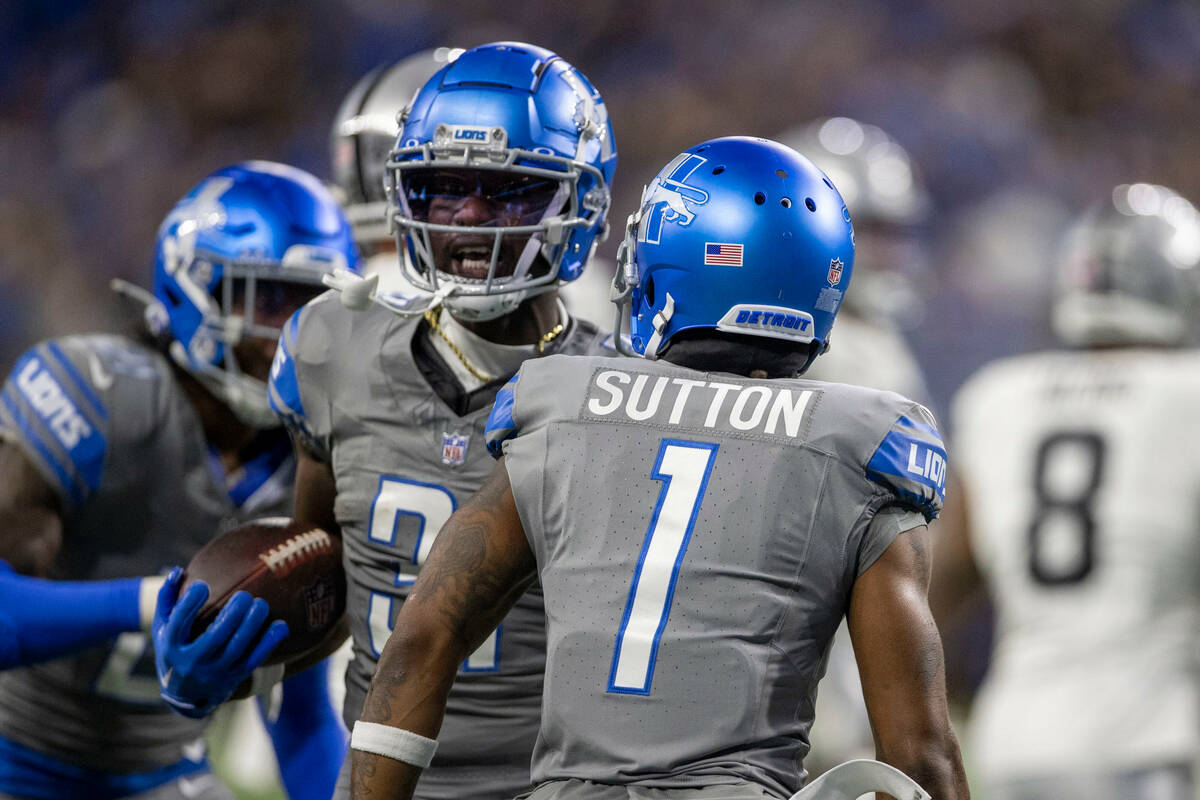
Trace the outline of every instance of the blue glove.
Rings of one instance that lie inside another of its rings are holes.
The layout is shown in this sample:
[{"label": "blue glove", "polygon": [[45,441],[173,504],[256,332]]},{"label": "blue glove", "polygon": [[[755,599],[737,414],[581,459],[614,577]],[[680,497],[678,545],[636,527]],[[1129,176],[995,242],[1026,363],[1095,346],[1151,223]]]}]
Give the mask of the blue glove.
[{"label": "blue glove", "polygon": [[159,593],[152,628],[156,667],[161,687],[161,696],[177,713],[194,718],[205,717],[227,700],[288,634],[286,622],[274,620],[259,637],[260,630],[270,614],[267,602],[242,591],[235,593],[218,614],[211,625],[193,641],[189,641],[195,617],[209,596],[208,585],[198,580],[179,598],[179,592],[184,572],[176,566],[167,578]]}]

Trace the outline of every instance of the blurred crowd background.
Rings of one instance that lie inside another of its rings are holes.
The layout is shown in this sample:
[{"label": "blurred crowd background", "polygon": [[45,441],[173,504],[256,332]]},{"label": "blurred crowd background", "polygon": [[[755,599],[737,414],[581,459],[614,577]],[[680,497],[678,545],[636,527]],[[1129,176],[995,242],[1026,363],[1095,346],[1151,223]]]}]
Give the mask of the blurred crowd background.
[{"label": "blurred crowd background", "polygon": [[[433,46],[467,47],[504,38],[529,41],[556,51],[587,74],[607,100],[619,150],[612,221],[617,231],[656,169],[679,150],[707,138],[732,134],[775,135],[813,118],[843,115],[880,126],[908,149],[932,200],[932,212],[918,230],[923,257],[906,266],[912,289],[895,308],[929,380],[934,408],[944,413],[953,390],[985,360],[1052,344],[1047,319],[1059,239],[1070,219],[1119,183],[1160,182],[1200,202],[1200,4],[1192,0],[788,0],[604,0],[501,3],[478,0],[204,0],[19,0],[0,5],[0,366],[6,374],[16,355],[36,339],[76,331],[129,328],[131,308],[107,290],[113,276],[148,284],[156,226],[175,200],[212,169],[247,158],[270,158],[329,176],[329,131],[342,96],[371,68]],[[612,236],[599,251],[611,260],[620,237]]]},{"label": "blurred crowd background", "polygon": [[[363,73],[431,45],[469,46],[498,39],[523,39],[556,50],[589,76],[607,100],[621,156],[615,181],[614,222],[619,225],[658,166],[680,149],[711,136],[745,133],[772,136],[810,118],[842,114],[881,126],[910,151],[933,200],[934,212],[920,230],[927,258],[912,274],[918,301],[899,309],[942,411],[952,390],[984,359],[1048,344],[1046,310],[1057,241],[1066,220],[1120,182],[1148,181],[1172,186],[1195,202],[1200,197],[1200,5],[1192,0],[759,0],[734,4],[718,0],[605,0],[503,3],[462,0],[332,0],[255,2],[240,0],[28,0],[0,5],[0,363],[7,365],[29,341],[52,334],[127,325],[128,310],[105,287],[112,276],[148,282],[155,228],[172,203],[204,174],[228,162],[255,157],[286,161],[327,177],[329,129],[340,99]],[[611,258],[619,237],[613,236],[600,251]]]}]

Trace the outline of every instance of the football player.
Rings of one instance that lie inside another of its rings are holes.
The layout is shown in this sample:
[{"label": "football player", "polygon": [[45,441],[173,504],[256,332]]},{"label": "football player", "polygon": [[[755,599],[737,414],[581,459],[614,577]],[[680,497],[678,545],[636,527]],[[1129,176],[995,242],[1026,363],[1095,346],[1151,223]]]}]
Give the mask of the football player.
[{"label": "football player", "polygon": [[361,78],[342,101],[331,130],[330,151],[334,193],[345,210],[364,261],[363,271],[368,274],[379,274],[382,282],[401,292],[412,293],[412,287],[403,278],[398,263],[396,242],[388,221],[384,174],[390,151],[394,148],[399,127],[399,112],[411,102],[416,93],[435,72],[457,57],[462,50],[440,47],[411,55],[392,64],[378,67]]},{"label": "football player", "polygon": [[[297,517],[342,532],[354,657],[347,671],[346,724],[358,718],[379,653],[442,525],[456,507],[478,489],[492,465],[483,442],[484,422],[498,391],[525,360],[556,353],[579,354],[612,351],[597,328],[568,316],[556,293],[560,283],[578,278],[605,228],[616,150],[603,99],[580,72],[550,51],[518,42],[474,47],[440,69],[414,98],[402,122],[397,147],[388,160],[389,207],[408,281],[425,293],[416,301],[373,289],[373,283],[342,282],[343,291],[322,296],[302,309],[286,325],[270,383],[271,401],[293,431],[301,452],[296,482]],[[509,798],[529,788],[529,763],[539,723],[545,652],[543,598],[536,588],[520,596],[513,611],[458,666],[439,757],[423,777],[417,796],[434,800]],[[348,762],[338,796],[348,795]]]},{"label": "football player", "polygon": [[[773,141],[736,137],[702,143],[675,157],[651,183],[628,227],[614,293],[631,305],[633,350],[645,360],[593,357],[528,361],[498,396],[484,435],[499,463],[476,494],[447,522],[398,618],[351,742],[355,797],[409,797],[421,768],[440,750],[443,710],[457,664],[478,646],[525,588],[540,583],[546,599],[548,651],[542,721],[533,765],[534,798],[629,798],[646,789],[663,798],[786,798],[801,787],[816,689],[835,629],[848,612],[879,754],[944,800],[968,797],[957,747],[947,719],[940,645],[925,599],[930,557],[926,525],[942,507],[945,454],[932,417],[923,407],[894,393],[795,378],[822,352],[852,269],[854,250],[849,214],[833,184],[803,156]],[[904,797],[929,796],[910,783]]]},{"label": "football player", "polygon": [[[924,375],[896,320],[898,308],[918,308],[910,282],[924,264],[918,229],[929,213],[930,201],[906,150],[882,129],[843,116],[813,121],[783,134],[779,140],[805,155],[832,180],[842,194],[853,219],[856,242],[855,291],[847,295],[845,306],[840,310],[830,350],[806,373],[807,377],[894,391],[923,403],[931,401]],[[815,775],[847,759],[869,756],[874,746],[850,640],[843,624],[835,638],[817,706],[809,764]]]},{"label": "football player", "polygon": [[[357,258],[347,221],[329,192],[307,172],[260,160],[228,167],[209,175],[177,204],[158,230],[152,294],[126,287],[146,302],[146,332],[137,339],[113,335],[70,336],[38,344],[19,359],[0,395],[0,558],[0,642],[0,796],[27,798],[95,797],[226,798],[232,795],[208,772],[202,736],[206,723],[176,715],[168,705],[181,688],[173,678],[159,685],[149,636],[159,578],[138,578],[186,561],[219,531],[248,518],[289,511],[295,463],[288,438],[269,409],[266,382],[280,325],[320,288],[321,276],[335,267],[354,269]],[[203,657],[209,641],[202,637],[188,650],[198,664],[249,677],[285,631],[279,623],[216,666]],[[308,716],[318,739],[342,736],[334,717]],[[234,606],[259,624],[267,617],[266,605],[241,595]],[[280,755],[300,754],[306,742],[284,735]],[[296,717],[288,708],[292,692],[284,691],[285,718]],[[311,691],[307,674],[297,684]]]},{"label": "football player", "polygon": [[1194,349],[1200,300],[1200,214],[1187,200],[1160,185],[1136,184],[1116,187],[1110,199],[1088,211],[1066,237],[1052,322],[1058,337],[1071,349],[1012,357],[986,366],[961,387],[952,406],[961,490],[953,491],[934,573],[933,603],[941,624],[949,623],[973,592],[985,587],[997,612],[997,633],[989,671],[972,710],[970,741],[982,784],[995,800],[1125,800],[1194,798],[1193,765],[1200,750],[1200,686],[1196,666],[1196,643],[1200,617],[1200,504],[1196,453],[1200,446],[1200,354]]},{"label": "football player", "polygon": [[779,140],[811,159],[816,166],[828,175],[842,193],[853,220],[856,239],[856,286],[840,313],[830,351],[814,365],[809,377],[894,391],[924,403],[929,399],[926,381],[916,359],[899,328],[897,318],[903,309],[920,308],[911,281],[925,266],[917,227],[928,217],[930,200],[915,171],[909,154],[894,138],[875,126],[842,117],[814,121],[782,135]]}]

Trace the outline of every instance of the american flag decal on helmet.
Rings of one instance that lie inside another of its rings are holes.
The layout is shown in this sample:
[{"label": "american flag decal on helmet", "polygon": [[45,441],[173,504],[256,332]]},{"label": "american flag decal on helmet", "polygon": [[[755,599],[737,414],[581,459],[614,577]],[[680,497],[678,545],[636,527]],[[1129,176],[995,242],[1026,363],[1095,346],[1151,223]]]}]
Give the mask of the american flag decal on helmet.
[{"label": "american flag decal on helmet", "polygon": [[704,265],[743,266],[743,245],[739,243],[705,243]]}]

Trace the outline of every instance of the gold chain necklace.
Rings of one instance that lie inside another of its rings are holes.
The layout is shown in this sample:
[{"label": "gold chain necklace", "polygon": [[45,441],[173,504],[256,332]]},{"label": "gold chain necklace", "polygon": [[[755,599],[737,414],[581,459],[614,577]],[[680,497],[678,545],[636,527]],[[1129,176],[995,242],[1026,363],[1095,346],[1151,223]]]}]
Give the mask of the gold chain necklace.
[{"label": "gold chain necklace", "polygon": [[[425,310],[424,319],[441,338],[456,356],[467,371],[478,380],[484,383],[492,382],[493,378],[479,370],[469,362],[460,348],[449,338],[440,325],[438,319],[441,310],[441,306]],[[565,328],[561,322],[555,325],[551,330],[542,335],[537,344],[537,356],[543,355],[545,347],[562,333]]]}]

